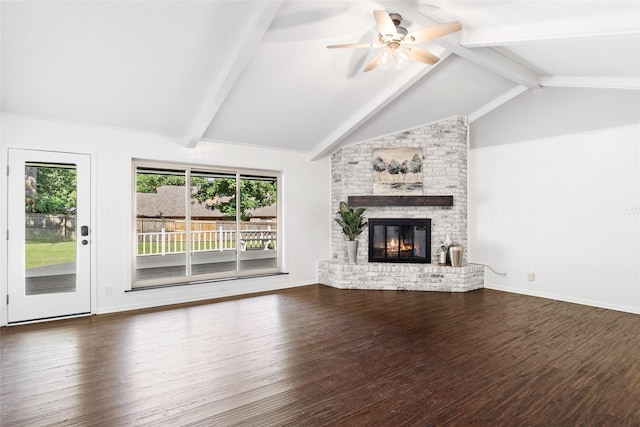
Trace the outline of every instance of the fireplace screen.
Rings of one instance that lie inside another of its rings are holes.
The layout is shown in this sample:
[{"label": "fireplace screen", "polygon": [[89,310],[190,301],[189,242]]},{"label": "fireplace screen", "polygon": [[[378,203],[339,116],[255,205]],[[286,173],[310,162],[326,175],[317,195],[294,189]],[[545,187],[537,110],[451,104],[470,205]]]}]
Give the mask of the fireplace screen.
[{"label": "fireplace screen", "polygon": [[372,218],[368,220],[369,226],[369,262],[398,262],[421,263],[431,263],[431,219],[386,219]]}]

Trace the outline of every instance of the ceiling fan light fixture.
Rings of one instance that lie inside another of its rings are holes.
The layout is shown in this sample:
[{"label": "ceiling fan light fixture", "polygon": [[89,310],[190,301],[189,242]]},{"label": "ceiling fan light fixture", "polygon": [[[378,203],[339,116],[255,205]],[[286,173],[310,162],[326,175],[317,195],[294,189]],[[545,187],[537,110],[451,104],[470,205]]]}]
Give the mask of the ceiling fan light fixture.
[{"label": "ceiling fan light fixture", "polygon": [[388,45],[383,48],[382,48],[377,57],[378,59],[378,66],[383,69],[387,69],[391,66],[393,51]]},{"label": "ceiling fan light fixture", "polygon": [[401,69],[408,64],[410,57],[410,48],[404,47],[397,43],[391,43],[383,47],[377,56],[377,63],[380,68],[384,69],[388,69],[392,66],[396,69]]},{"label": "ceiling fan light fixture", "polygon": [[406,28],[401,26],[402,18],[399,14],[387,12],[383,10],[375,10],[373,13],[378,31],[378,44],[356,43],[326,46],[330,48],[352,48],[381,47],[381,51],[367,64],[363,71],[368,72],[378,67],[386,69],[393,65],[395,69],[402,69],[410,60],[430,65],[436,64],[440,59],[427,51],[416,46],[405,46],[409,44],[420,43],[444,36],[462,29],[460,22],[454,21],[420,29],[409,33]]},{"label": "ceiling fan light fixture", "polygon": [[410,50],[406,47],[401,46],[395,50],[393,58],[394,60],[394,68],[398,70],[405,67],[409,63],[410,57]]}]

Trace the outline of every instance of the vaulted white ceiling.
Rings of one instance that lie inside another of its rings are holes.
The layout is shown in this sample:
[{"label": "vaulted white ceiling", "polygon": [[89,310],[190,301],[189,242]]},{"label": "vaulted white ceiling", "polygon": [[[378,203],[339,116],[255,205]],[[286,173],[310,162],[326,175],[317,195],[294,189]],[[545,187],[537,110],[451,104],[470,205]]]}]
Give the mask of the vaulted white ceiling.
[{"label": "vaulted white ceiling", "polygon": [[[606,1],[484,0],[366,1],[14,1],[1,0],[1,112],[161,133],[188,147],[219,141],[303,151],[315,159],[330,153],[342,145],[396,132],[458,114],[474,120],[523,92],[553,86],[616,88],[640,91],[640,1]],[[380,9],[401,13],[408,31],[452,20],[460,21],[464,31],[420,45],[442,59],[434,66],[413,63],[401,70],[361,71],[376,53],[375,49],[325,49],[328,44],[375,41],[378,37],[371,11]]]}]

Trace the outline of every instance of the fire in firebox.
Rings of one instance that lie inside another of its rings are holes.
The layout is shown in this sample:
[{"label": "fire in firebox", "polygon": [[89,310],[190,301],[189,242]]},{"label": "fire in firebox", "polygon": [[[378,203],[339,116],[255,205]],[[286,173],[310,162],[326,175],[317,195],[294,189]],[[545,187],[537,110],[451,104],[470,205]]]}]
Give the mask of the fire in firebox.
[{"label": "fire in firebox", "polygon": [[431,228],[430,219],[408,219],[386,218],[370,218],[369,223],[369,262],[399,262],[430,263]]}]

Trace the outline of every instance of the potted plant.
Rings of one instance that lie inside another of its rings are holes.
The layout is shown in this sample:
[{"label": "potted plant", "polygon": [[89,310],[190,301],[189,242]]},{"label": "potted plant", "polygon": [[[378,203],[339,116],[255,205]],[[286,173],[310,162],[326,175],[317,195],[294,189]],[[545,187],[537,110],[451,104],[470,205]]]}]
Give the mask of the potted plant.
[{"label": "potted plant", "polygon": [[346,242],[348,259],[350,264],[356,264],[357,250],[358,243],[357,238],[363,231],[367,223],[364,220],[363,214],[365,210],[364,208],[358,208],[356,209],[350,208],[346,202],[340,202],[339,207],[338,216],[335,220],[340,226],[349,240]]}]

